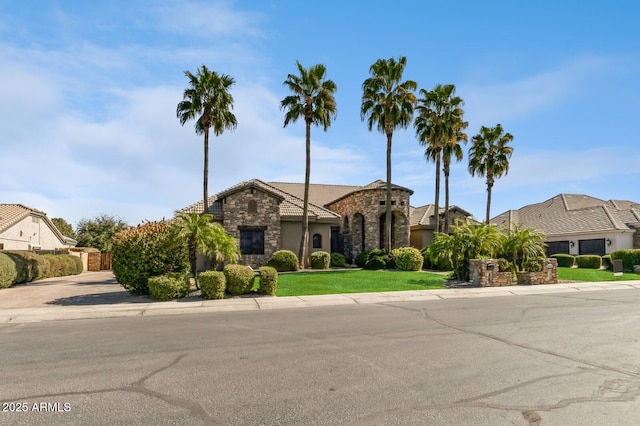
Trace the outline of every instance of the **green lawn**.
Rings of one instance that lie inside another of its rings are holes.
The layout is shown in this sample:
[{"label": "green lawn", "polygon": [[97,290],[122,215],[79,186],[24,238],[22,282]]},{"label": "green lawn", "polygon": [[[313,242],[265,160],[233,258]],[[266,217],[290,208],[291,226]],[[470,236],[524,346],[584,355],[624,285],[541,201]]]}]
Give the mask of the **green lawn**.
[{"label": "green lawn", "polygon": [[626,280],[640,280],[640,274],[632,273],[625,273],[620,277],[615,277],[612,271],[589,269],[576,268],[558,267],[558,279],[562,281],[564,280],[569,281],[588,282]]},{"label": "green lawn", "polygon": [[278,277],[277,296],[291,296],[375,292],[409,290],[442,289],[446,276],[424,272],[390,271],[341,270],[339,271],[280,273]]}]

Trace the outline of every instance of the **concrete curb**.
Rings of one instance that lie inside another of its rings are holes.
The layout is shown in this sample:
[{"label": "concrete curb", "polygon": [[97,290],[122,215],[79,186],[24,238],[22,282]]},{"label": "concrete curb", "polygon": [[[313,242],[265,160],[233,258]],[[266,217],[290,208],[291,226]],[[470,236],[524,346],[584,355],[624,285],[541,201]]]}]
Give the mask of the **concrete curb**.
[{"label": "concrete curb", "polygon": [[542,294],[640,289],[640,281],[617,281],[615,282],[573,283],[547,285],[471,288],[461,288],[433,290],[343,294],[309,296],[239,298],[182,302],[180,301],[81,306],[64,306],[28,308],[0,309],[0,323],[28,323],[57,320],[85,319],[166,315],[173,315],[189,313],[204,313],[302,308],[345,305],[378,304],[400,302],[411,302],[482,297],[519,296]]}]

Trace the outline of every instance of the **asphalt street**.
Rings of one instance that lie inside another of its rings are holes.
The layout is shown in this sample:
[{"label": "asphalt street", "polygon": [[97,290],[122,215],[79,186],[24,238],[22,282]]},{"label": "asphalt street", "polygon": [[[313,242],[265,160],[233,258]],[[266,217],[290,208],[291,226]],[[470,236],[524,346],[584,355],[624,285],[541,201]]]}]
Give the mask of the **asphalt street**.
[{"label": "asphalt street", "polygon": [[491,295],[409,301],[390,300],[373,303],[208,312],[193,310],[181,314],[32,322],[6,322],[0,325],[0,403],[0,424],[136,425],[140,424],[241,425],[638,425],[640,418],[640,292],[638,288],[598,287],[599,291],[577,291],[565,286],[553,291]]}]

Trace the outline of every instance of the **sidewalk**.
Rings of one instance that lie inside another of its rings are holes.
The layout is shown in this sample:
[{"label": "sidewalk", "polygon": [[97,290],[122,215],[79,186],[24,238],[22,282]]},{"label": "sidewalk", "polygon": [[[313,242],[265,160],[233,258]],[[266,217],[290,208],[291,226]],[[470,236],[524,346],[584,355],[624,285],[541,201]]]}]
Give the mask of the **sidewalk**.
[{"label": "sidewalk", "polygon": [[218,300],[204,300],[192,297],[177,301],[157,302],[145,297],[131,295],[118,284],[110,271],[84,273],[77,276],[48,279],[0,290],[0,323],[24,323],[57,320],[167,315],[175,314],[279,309],[400,302],[408,302],[476,297],[520,296],[536,294],[614,290],[640,288],[640,281],[624,281],[589,283],[567,283],[550,285],[471,288],[456,288],[450,289],[308,296],[274,297],[243,297]]}]

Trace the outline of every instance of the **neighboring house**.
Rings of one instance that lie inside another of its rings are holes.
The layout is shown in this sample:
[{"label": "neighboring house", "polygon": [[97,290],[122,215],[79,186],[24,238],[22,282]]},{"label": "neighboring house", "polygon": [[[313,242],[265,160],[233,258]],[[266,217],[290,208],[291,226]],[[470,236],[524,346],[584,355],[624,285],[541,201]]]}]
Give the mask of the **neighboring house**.
[{"label": "neighboring house", "polygon": [[74,247],[78,243],[75,240],[64,236],[56,227],[44,212],[19,204],[0,204],[0,250],[50,250],[63,249]]},{"label": "neighboring house", "polygon": [[[435,204],[430,204],[420,207],[411,207],[410,212],[410,230],[411,246],[421,249],[430,245],[433,241],[435,230]],[[449,222],[447,227],[444,221],[445,215],[444,207],[440,207],[439,212],[439,232],[450,231],[452,227],[459,221],[463,221],[472,216],[472,214],[457,206],[454,205],[449,207]]]},{"label": "neighboring house", "polygon": [[[241,263],[256,266],[264,265],[276,250],[287,249],[297,253],[300,245],[303,208],[304,183],[264,182],[255,178],[238,184],[210,197],[208,213],[212,214],[216,222],[221,223],[227,232],[239,240],[242,254]],[[310,184],[309,191],[309,241],[308,254],[315,251],[340,252],[351,260],[360,252],[384,246],[384,225],[386,218],[386,183],[378,180],[364,186]],[[412,229],[410,200],[413,190],[396,185],[392,185],[392,229],[391,242],[393,247],[410,246],[410,233]],[[202,212],[204,204],[200,201],[181,210],[187,212]],[[422,232],[419,223],[415,229]]]},{"label": "neighboring house", "polygon": [[640,203],[623,200],[612,200],[606,201],[582,194],[561,194],[541,203],[528,205],[518,210],[512,210],[502,213],[491,220],[492,225],[513,227],[516,223],[542,230],[547,235],[548,255],[559,253],[604,255],[620,249],[640,248]]}]

